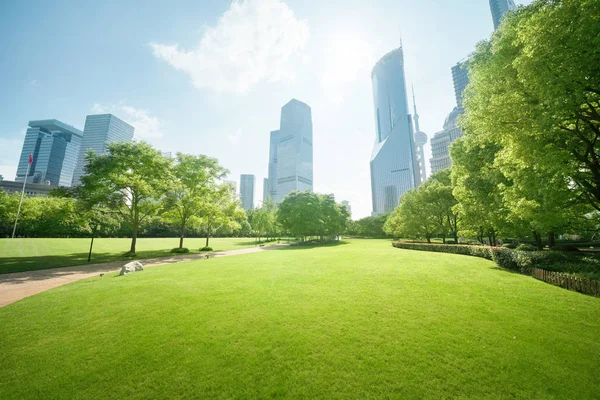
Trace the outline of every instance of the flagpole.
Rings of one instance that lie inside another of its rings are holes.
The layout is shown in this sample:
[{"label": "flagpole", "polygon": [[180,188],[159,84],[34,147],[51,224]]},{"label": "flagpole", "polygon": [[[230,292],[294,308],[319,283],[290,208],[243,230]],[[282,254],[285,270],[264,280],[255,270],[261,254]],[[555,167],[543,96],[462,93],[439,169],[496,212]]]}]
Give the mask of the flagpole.
[{"label": "flagpole", "polygon": [[30,159],[28,163],[28,166],[27,171],[25,175],[20,200],[17,214],[12,234],[12,238],[14,239],[16,231],[17,224],[19,216],[25,189],[26,181],[27,180],[32,162],[31,157],[31,153],[30,155]]}]

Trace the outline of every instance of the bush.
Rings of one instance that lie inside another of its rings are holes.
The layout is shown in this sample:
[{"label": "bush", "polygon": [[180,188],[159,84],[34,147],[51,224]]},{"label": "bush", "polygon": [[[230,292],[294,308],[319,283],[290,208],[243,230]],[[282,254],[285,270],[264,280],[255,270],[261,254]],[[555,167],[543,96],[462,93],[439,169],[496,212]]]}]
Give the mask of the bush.
[{"label": "bush", "polygon": [[502,248],[515,249],[517,246],[517,244],[513,243],[505,243],[501,246]]},{"label": "bush", "polygon": [[204,252],[207,251],[213,251],[213,248],[208,246],[206,246],[202,248],[198,251]]},{"label": "bush", "polygon": [[446,244],[457,244],[457,242],[453,240],[446,240]]},{"label": "bush", "polygon": [[189,249],[187,248],[174,248],[169,252],[174,253],[181,253],[181,254],[185,253],[189,253]]},{"label": "bush", "polygon": [[570,252],[577,253],[581,253],[581,252],[577,246],[573,245],[565,244],[561,244],[563,245],[558,245],[554,246],[551,250],[555,251]]},{"label": "bush", "polygon": [[539,250],[534,246],[529,244],[522,243],[524,244],[519,244],[516,248],[516,250],[523,251],[535,251]]},{"label": "bush", "polygon": [[450,253],[474,256],[492,260],[492,255],[489,247],[478,245],[451,245],[430,243],[432,244],[424,243],[401,242],[397,241],[392,243],[394,247],[411,250],[415,250]]}]

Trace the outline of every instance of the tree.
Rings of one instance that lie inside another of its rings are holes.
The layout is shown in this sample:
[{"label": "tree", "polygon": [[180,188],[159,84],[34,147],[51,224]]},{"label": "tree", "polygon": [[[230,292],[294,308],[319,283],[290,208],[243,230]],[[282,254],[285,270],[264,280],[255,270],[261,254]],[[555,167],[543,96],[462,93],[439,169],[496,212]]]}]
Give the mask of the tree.
[{"label": "tree", "polygon": [[537,242],[541,248],[541,232],[548,232],[549,242],[553,242],[554,233],[568,225],[575,214],[585,213],[584,209],[576,209],[575,203],[585,202],[600,211],[600,163],[598,159],[600,140],[600,53],[596,50],[600,45],[600,2],[593,0],[539,0],[510,14],[489,41],[480,43],[470,62],[470,83],[465,96],[465,115],[461,123],[466,136],[477,136],[497,147],[491,164],[512,184],[499,187],[503,201],[502,207],[509,210],[506,220],[514,225],[528,226]]},{"label": "tree", "polygon": [[384,226],[384,231],[389,235],[397,237],[407,237],[416,239],[425,238],[429,244],[431,239],[439,227],[439,225],[432,213],[428,211],[424,203],[424,190],[412,189],[404,193],[400,199],[400,203],[388,217]]},{"label": "tree", "polygon": [[240,222],[246,220],[246,215],[235,195],[232,191],[230,185],[223,184],[207,192],[207,195],[198,214],[206,234],[206,247],[209,247],[209,238],[214,232],[222,228],[237,229],[241,228]]},{"label": "tree", "polygon": [[162,200],[169,188],[169,184],[173,181],[171,177],[171,160],[162,156],[160,152],[144,142],[134,142],[130,143],[117,142],[107,145],[107,154],[97,155],[90,151],[86,156],[87,163],[79,192],[80,197],[89,207],[96,205],[102,209],[119,216],[122,220],[131,225],[132,237],[129,253],[135,254],[138,231],[146,219],[156,214],[163,206]]},{"label": "tree", "polygon": [[216,190],[216,181],[227,175],[229,171],[223,168],[216,159],[202,155],[196,156],[177,153],[177,162],[173,169],[174,180],[164,200],[166,211],[163,216],[178,227],[179,235],[179,248],[182,248],[187,225],[191,222],[200,222],[198,215],[208,199],[211,191]]}]

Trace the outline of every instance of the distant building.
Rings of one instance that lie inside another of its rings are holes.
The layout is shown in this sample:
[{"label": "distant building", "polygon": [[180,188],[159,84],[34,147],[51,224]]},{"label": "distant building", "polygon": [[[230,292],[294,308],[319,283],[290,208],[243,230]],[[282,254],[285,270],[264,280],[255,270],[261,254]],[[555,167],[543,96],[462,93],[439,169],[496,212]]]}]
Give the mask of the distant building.
[{"label": "distant building", "polygon": [[[16,181],[21,183],[25,180],[29,183],[46,184],[57,186],[70,186],[82,139],[82,132],[75,128],[60,121],[54,119],[50,120],[44,120],[30,121],[25,137],[17,169]],[[33,161],[29,169],[29,174],[25,177],[27,173],[30,153]]]},{"label": "distant building", "polygon": [[464,92],[469,83],[468,72],[469,60],[468,59],[461,61],[451,68],[456,101],[457,106],[461,113],[463,110],[463,98]]},{"label": "distant building", "polygon": [[413,117],[414,121],[414,140],[417,159],[420,175],[420,183],[424,182],[427,178],[426,169],[426,163],[424,150],[424,146],[427,142],[427,135],[420,130],[419,121],[419,116],[417,111],[415,95],[414,94],[414,88],[413,90],[413,99],[414,113]]},{"label": "distant building", "polygon": [[263,204],[270,198],[269,191],[269,182],[268,178],[263,178]]},{"label": "distant building", "polygon": [[246,210],[250,210],[254,209],[254,198],[255,180],[255,176],[251,174],[241,174],[240,179],[240,198],[242,203],[242,207]]},{"label": "distant building", "polygon": [[431,140],[431,145],[432,157],[430,160],[430,166],[432,174],[438,171],[452,167],[452,162],[449,150],[450,145],[457,139],[462,136],[462,132],[457,125],[457,119],[460,114],[458,107],[455,107],[451,113],[446,118],[442,131],[437,132]]},{"label": "distant building", "polygon": [[390,213],[399,203],[399,198],[408,190],[417,187],[421,180],[419,167],[414,144],[412,123],[408,110],[404,69],[403,49],[400,47],[383,56],[374,67],[371,75],[372,79],[376,130],[376,138],[370,162],[373,216]]},{"label": "distant building", "polygon": [[505,13],[512,9],[517,8],[513,0],[489,0],[490,8],[494,25],[494,29],[497,29],[501,22],[501,20]]},{"label": "distant building", "polygon": [[83,138],[79,153],[75,170],[73,177],[73,186],[79,185],[81,176],[84,174],[84,168],[86,163],[85,158],[86,152],[91,149],[98,155],[102,155],[106,152],[108,144],[115,142],[131,142],[134,134],[134,127],[111,114],[103,114],[99,115],[87,115],[83,133]]},{"label": "distant building", "polygon": [[[56,188],[59,186],[44,184],[30,183],[26,183],[24,192],[26,196],[33,197],[44,197],[48,195],[51,190]],[[0,180],[0,189],[8,193],[20,193],[23,189],[23,182]]]},{"label": "distant building", "polygon": [[280,130],[272,131],[270,137],[269,166],[269,194],[272,200],[277,204],[283,200],[287,194],[296,190],[300,191],[313,190],[313,146],[312,142],[313,132],[311,109],[308,105],[295,99],[293,99],[281,108]]},{"label": "distant building", "polygon": [[341,200],[341,205],[345,206],[349,213],[351,214],[351,207],[349,201],[345,200],[343,200],[342,202]]}]

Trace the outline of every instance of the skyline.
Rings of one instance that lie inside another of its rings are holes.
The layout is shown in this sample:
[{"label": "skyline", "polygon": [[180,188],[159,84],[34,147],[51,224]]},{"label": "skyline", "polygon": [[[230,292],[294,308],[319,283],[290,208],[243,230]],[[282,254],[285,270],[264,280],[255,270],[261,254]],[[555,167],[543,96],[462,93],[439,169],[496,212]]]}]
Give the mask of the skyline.
[{"label": "skyline", "polygon": [[[0,68],[5,89],[0,96],[0,107],[6,111],[0,125],[0,173],[8,179],[14,177],[27,121],[47,118],[58,119],[81,129],[84,116],[92,113],[109,112],[135,126],[137,140],[144,139],[162,151],[200,153],[215,157],[231,171],[230,178],[245,172],[258,176],[257,191],[261,190],[260,178],[269,176],[264,160],[268,157],[269,133],[278,122],[280,106],[293,97],[309,104],[313,111],[314,138],[315,192],[335,194],[337,199],[348,199],[353,205],[354,219],[370,215],[371,203],[368,163],[375,130],[370,79],[370,71],[378,58],[398,46],[400,26],[404,42],[407,84],[414,84],[418,97],[421,129],[431,135],[440,130],[454,100],[450,68],[470,53],[478,41],[487,38],[494,28],[488,3],[440,5],[425,1],[417,6],[408,2],[379,1],[378,7],[368,7],[358,1],[333,1],[325,5],[315,2],[256,0],[250,2],[201,6],[181,0],[176,8],[155,2],[141,10],[131,2],[120,3],[109,1],[102,5],[91,3],[75,7],[73,2],[63,1],[50,6],[40,2],[40,7],[26,7],[20,4],[5,5],[0,30],[4,52],[15,61]],[[260,39],[265,18],[284,22],[268,25],[276,32],[283,32],[281,38],[289,52]],[[62,31],[45,36],[51,15],[64,15],[72,23]],[[237,62],[225,63],[226,55],[238,55],[254,49],[254,68]],[[71,63],[25,63],[25,57],[32,54],[44,60],[58,53]],[[103,26],[117,8],[128,19],[114,21],[110,33]],[[244,29],[256,34],[260,42],[235,39]],[[45,15],[35,27],[23,29],[27,20]],[[428,173],[431,154],[428,143],[425,147]],[[210,61],[207,68],[198,70],[199,60]],[[226,80],[216,79],[215,70],[224,71]],[[326,17],[337,12],[335,23]]]}]

